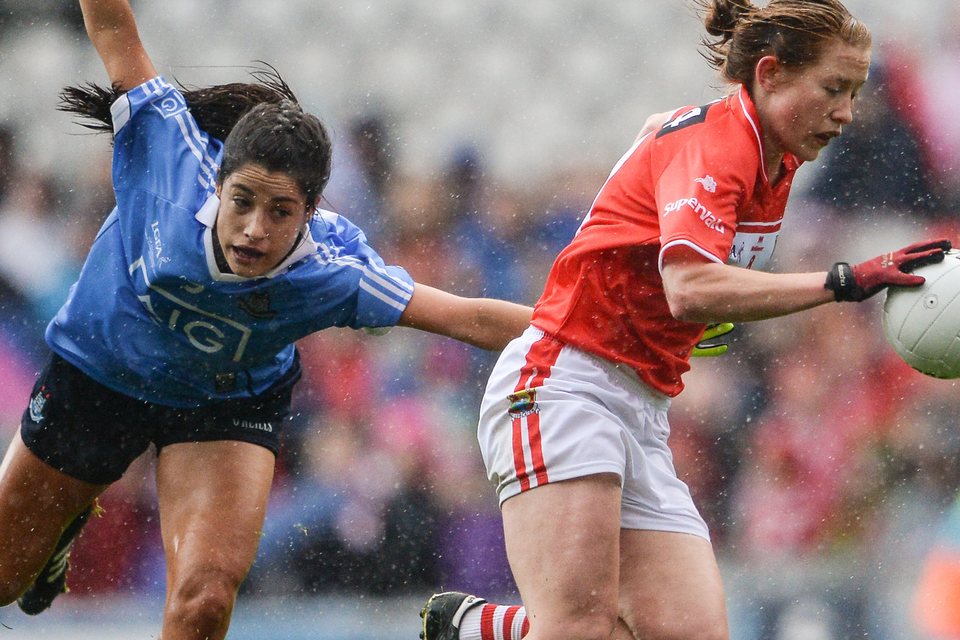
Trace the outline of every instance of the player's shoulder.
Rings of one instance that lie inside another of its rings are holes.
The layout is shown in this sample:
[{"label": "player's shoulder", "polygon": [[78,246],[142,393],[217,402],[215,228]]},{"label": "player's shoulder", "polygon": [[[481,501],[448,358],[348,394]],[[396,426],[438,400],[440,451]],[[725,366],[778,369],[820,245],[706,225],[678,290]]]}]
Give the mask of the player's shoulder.
[{"label": "player's shoulder", "polygon": [[341,214],[325,209],[317,208],[311,220],[311,230],[315,235],[324,236],[335,236],[344,242],[350,242],[356,239],[366,242],[366,237],[362,229]]},{"label": "player's shoulder", "polygon": [[161,76],[157,76],[131,89],[119,97],[111,107],[111,113],[113,120],[115,133],[121,131],[137,114],[154,115],[158,116],[158,121],[162,122],[170,118],[189,113],[186,102],[180,91]]},{"label": "player's shoulder", "polygon": [[761,160],[757,136],[739,102],[738,95],[734,95],[699,106],[686,106],[675,111],[667,122],[655,133],[654,152],[664,154],[665,159],[679,159],[732,174],[739,174],[746,180],[757,173]]},{"label": "player's shoulder", "polygon": [[739,144],[743,139],[750,139],[751,130],[741,114],[742,108],[737,102],[737,96],[733,95],[698,106],[685,106],[675,110],[667,121],[654,135],[656,140],[663,144],[681,145],[698,144],[710,149],[720,149],[730,152],[729,143]]}]

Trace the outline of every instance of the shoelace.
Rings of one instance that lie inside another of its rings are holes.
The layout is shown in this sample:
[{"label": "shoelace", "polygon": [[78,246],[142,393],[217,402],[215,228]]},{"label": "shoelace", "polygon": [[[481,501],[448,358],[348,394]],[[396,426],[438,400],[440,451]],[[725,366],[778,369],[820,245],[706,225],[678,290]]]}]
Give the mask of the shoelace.
[{"label": "shoelace", "polygon": [[53,557],[49,565],[50,571],[46,579],[46,583],[52,583],[58,579],[67,569],[67,561],[69,553],[69,547],[62,550]]}]

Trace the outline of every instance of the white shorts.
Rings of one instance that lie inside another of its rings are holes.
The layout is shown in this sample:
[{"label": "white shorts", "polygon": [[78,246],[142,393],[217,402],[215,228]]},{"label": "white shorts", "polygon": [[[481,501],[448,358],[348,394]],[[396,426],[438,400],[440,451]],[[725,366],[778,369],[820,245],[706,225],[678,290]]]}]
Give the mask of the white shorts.
[{"label": "white shorts", "polygon": [[489,478],[496,484],[500,503],[526,490],[548,483],[602,473],[616,473],[622,480],[621,528],[689,533],[709,540],[709,531],[692,500],[688,487],[677,477],[667,440],[670,432],[667,416],[670,398],[647,386],[633,370],[561,343],[532,326],[505,348],[490,376],[481,407],[478,438]]}]

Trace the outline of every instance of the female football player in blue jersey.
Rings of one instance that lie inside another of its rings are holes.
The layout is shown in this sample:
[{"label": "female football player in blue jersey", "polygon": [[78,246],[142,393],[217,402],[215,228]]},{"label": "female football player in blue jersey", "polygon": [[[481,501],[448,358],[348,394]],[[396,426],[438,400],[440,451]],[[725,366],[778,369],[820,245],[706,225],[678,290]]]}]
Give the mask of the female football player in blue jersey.
[{"label": "female football player in blue jersey", "polygon": [[113,180],[117,206],[100,229],[79,279],[45,335],[54,355],[39,380],[0,470],[0,605],[18,601],[28,613],[40,613],[63,589],[68,543],[83,525],[93,500],[153,443],[158,451],[156,479],[163,542],[167,561],[167,592],[161,636],[164,640],[221,639],[226,634],[238,589],[254,559],[273,475],[280,423],[289,410],[291,389],[301,373],[293,341],[325,327],[375,328],[402,325],[449,336],[486,349],[500,349],[529,324],[531,310],[499,300],[461,298],[415,283],[401,267],[386,266],[358,228],[336,214],[316,208],[330,172],[331,144],[319,119],[303,111],[279,80],[271,85],[224,85],[218,93],[242,101],[266,93],[269,99],[247,111],[209,113],[203,92],[191,92],[194,105],[158,74],[144,50],[127,0],[80,0],[86,28],[113,85],[111,115],[114,135]]}]

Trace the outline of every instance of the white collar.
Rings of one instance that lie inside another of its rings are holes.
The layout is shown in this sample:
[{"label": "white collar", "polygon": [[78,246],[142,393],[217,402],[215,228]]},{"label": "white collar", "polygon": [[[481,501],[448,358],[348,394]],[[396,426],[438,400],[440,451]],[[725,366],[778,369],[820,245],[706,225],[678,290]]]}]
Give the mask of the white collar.
[{"label": "white collar", "polygon": [[312,236],[309,223],[304,225],[303,236],[294,250],[279,264],[268,272],[254,278],[245,277],[230,273],[225,273],[221,271],[216,262],[213,244],[213,228],[216,222],[220,201],[214,192],[207,200],[195,215],[196,219],[206,227],[204,234],[205,257],[211,277],[216,281],[239,282],[262,278],[272,278],[284,272],[293,264],[308,256],[316,255],[318,247]]}]

